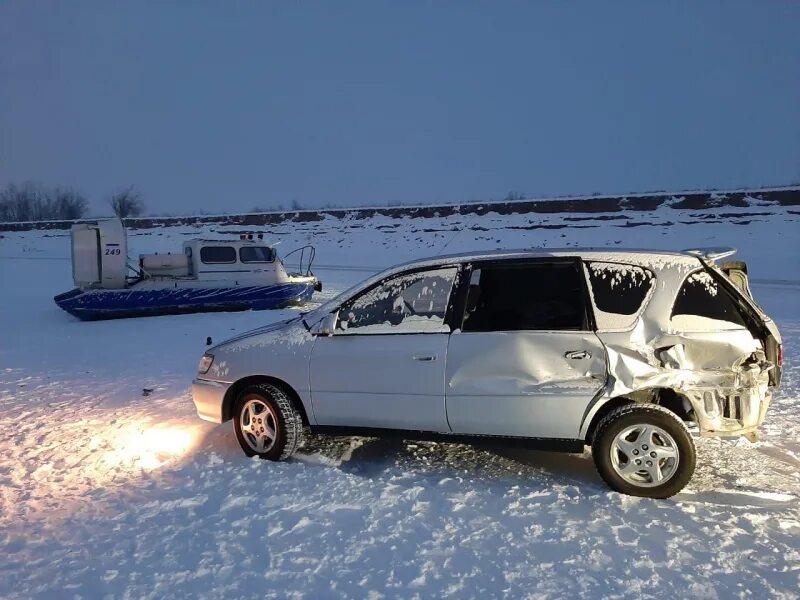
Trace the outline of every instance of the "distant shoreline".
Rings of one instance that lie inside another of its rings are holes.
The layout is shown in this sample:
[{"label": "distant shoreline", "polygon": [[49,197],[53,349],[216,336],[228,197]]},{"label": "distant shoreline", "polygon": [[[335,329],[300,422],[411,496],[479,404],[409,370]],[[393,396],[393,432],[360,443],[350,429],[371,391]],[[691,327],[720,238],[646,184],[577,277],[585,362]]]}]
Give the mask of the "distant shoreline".
[{"label": "distant shoreline", "polygon": [[[328,217],[336,219],[357,220],[381,216],[392,218],[441,218],[453,215],[520,214],[545,214],[568,213],[580,214],[621,213],[605,217],[610,220],[631,219],[624,212],[648,212],[661,209],[690,210],[738,209],[749,208],[753,210],[752,217],[776,207],[800,207],[800,185],[790,187],[745,190],[633,194],[613,196],[586,196],[544,199],[531,199],[437,205],[308,209],[234,214],[161,217],[145,217],[125,219],[125,227],[135,229],[202,224],[234,225],[250,227],[289,222],[308,222],[321,221]],[[72,221],[0,222],[0,231],[65,230],[75,223],[96,221],[97,217]],[[719,219],[730,216],[747,217],[748,213],[734,212],[730,214],[714,213]]]}]

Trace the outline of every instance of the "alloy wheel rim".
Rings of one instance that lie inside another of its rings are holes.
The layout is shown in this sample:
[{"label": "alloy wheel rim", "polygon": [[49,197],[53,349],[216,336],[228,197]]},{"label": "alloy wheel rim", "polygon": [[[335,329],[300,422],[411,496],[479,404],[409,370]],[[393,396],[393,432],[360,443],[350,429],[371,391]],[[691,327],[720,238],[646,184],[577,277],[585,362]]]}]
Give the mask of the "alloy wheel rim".
[{"label": "alloy wheel rim", "polygon": [[654,487],[662,485],[676,475],[680,461],[680,453],[675,439],[661,427],[649,424],[637,424],[624,429],[617,434],[611,444],[610,453],[611,464],[615,472],[627,482],[638,487]]},{"label": "alloy wheel rim", "polygon": [[276,415],[271,406],[261,399],[252,399],[245,402],[240,415],[240,428],[245,441],[252,450],[260,454],[267,452],[274,446],[277,438],[278,424]]}]

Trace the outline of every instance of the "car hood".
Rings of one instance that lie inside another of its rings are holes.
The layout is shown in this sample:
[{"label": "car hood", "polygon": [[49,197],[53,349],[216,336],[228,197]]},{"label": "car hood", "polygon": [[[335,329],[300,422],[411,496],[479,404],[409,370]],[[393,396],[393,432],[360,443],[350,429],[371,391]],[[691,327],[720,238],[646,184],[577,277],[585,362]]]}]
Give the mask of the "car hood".
[{"label": "car hood", "polygon": [[234,343],[266,333],[277,331],[288,327],[298,322],[302,319],[302,315],[283,321],[281,321],[257,328],[227,339],[215,345],[207,351],[213,354],[216,351]]}]

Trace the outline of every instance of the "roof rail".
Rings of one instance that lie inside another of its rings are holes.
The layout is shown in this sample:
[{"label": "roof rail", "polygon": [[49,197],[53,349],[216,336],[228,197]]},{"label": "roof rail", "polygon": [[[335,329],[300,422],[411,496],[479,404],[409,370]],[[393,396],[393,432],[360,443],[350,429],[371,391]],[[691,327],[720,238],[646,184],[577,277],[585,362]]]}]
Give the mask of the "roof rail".
[{"label": "roof rail", "polygon": [[736,253],[738,249],[731,247],[709,247],[707,248],[685,249],[683,252],[690,255],[695,256],[703,260],[712,261],[730,256]]}]

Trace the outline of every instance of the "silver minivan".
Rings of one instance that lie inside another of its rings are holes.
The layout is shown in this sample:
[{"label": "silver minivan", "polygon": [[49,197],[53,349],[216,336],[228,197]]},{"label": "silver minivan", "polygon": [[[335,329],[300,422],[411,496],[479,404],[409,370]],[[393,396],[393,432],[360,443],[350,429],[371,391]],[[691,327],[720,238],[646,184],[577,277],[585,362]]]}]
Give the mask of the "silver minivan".
[{"label": "silver minivan", "polygon": [[236,436],[245,453],[275,460],[288,458],[299,446],[304,428],[323,435],[398,436],[408,439],[501,444],[580,453],[589,445],[599,473],[612,489],[628,494],[662,498],[678,493],[691,478],[696,463],[693,436],[745,436],[754,441],[781,376],[782,351],[779,331],[752,298],[743,261],[718,262],[736,251],[727,248],[669,252],[636,250],[574,249],[470,253],[415,261],[384,271],[315,309],[290,320],[251,331],[215,346],[202,356],[192,393],[199,417],[219,424],[232,419]]}]

